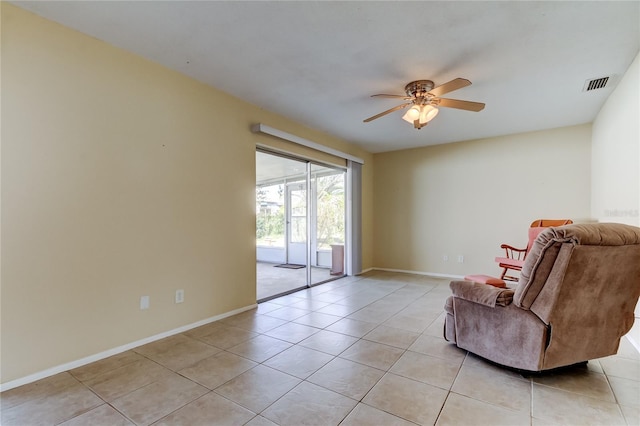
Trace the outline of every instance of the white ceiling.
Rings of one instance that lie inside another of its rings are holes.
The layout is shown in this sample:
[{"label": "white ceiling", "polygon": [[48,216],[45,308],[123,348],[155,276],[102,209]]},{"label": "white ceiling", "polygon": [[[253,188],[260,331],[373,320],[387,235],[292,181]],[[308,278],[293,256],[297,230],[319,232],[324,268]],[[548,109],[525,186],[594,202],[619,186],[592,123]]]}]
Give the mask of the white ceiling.
[{"label": "white ceiling", "polygon": [[[640,1],[462,2],[354,2],[302,1],[282,2],[212,1],[43,1],[27,2],[13,1],[18,6],[169,67],[261,107],[356,144],[373,153],[572,125],[591,122],[615,85],[589,93],[581,92],[586,79],[623,75],[640,48]],[[404,84],[417,79],[431,79],[438,85],[457,77],[468,78],[474,84],[444,96],[487,103],[484,110],[477,113],[444,108],[428,126],[418,131],[401,119],[402,112],[396,112],[366,124],[361,120],[401,103],[393,99],[369,98],[375,93],[403,93]]]}]

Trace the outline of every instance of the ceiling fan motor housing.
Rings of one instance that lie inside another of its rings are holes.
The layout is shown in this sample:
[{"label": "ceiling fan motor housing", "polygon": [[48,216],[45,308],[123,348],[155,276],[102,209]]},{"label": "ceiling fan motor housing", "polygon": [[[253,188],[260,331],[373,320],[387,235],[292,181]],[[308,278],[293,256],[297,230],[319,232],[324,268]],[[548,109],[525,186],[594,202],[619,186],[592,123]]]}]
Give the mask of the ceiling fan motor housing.
[{"label": "ceiling fan motor housing", "polygon": [[427,93],[431,91],[434,87],[433,81],[429,80],[418,80],[408,83],[405,87],[405,91],[408,96],[419,98],[426,97]]}]

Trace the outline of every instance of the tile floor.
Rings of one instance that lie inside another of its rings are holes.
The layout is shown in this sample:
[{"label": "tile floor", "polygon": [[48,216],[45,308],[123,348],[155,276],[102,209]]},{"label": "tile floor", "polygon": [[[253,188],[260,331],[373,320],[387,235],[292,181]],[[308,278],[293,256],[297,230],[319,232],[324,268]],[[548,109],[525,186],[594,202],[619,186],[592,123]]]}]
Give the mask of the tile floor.
[{"label": "tile floor", "polygon": [[588,362],[587,366],[558,373],[528,377],[495,366],[442,340],[443,302],[449,294],[448,281],[410,275],[378,272],[361,277],[349,277],[260,304],[258,308],[1,394],[2,425],[251,425],[533,425],[640,425],[640,355],[624,338],[618,355]]}]

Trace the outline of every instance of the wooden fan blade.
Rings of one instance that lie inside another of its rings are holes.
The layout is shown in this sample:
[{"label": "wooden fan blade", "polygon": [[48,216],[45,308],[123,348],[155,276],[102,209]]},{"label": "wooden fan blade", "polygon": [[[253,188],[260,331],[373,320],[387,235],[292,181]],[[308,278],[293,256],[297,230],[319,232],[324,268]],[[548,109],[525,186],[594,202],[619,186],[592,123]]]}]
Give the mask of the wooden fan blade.
[{"label": "wooden fan blade", "polygon": [[472,84],[469,80],[461,78],[457,78],[452,80],[437,87],[429,91],[429,93],[435,96],[439,96],[462,88],[468,86]]},{"label": "wooden fan blade", "polygon": [[371,97],[391,98],[397,98],[407,100],[409,100],[413,98],[405,95],[399,95],[381,94],[377,94],[375,95],[371,95]]},{"label": "wooden fan blade", "polygon": [[444,107],[460,109],[464,110],[477,112],[483,110],[486,105],[483,103],[461,100],[442,98],[438,98],[438,106]]},{"label": "wooden fan blade", "polygon": [[381,113],[375,115],[364,120],[362,121],[365,122],[369,122],[388,114],[395,111],[405,108],[410,105],[412,105],[412,103],[405,103],[392,108]]}]

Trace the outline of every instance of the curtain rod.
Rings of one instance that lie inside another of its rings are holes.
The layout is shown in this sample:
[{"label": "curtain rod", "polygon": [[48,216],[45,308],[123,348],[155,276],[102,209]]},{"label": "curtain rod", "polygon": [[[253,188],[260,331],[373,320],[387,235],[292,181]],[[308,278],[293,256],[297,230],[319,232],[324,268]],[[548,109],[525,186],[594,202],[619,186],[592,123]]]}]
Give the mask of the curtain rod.
[{"label": "curtain rod", "polygon": [[364,164],[364,160],[362,159],[343,152],[297,136],[271,127],[260,123],[251,126],[251,131],[255,133],[261,133],[273,136],[291,142],[325,153],[361,164]]}]

